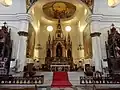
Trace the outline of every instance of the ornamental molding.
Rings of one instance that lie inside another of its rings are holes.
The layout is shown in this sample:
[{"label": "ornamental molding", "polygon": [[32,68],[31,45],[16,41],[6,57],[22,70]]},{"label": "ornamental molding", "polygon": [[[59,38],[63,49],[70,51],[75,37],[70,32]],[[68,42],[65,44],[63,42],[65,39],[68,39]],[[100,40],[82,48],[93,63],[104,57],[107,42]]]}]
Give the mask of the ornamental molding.
[{"label": "ornamental molding", "polygon": [[109,15],[97,14],[93,14],[91,15],[86,19],[91,19],[89,20],[94,21],[107,22],[120,22],[120,15]]},{"label": "ornamental molding", "polygon": [[18,34],[19,36],[23,36],[27,37],[28,36],[28,32],[23,31],[19,31]]},{"label": "ornamental molding", "polygon": [[18,14],[0,14],[0,21],[21,21],[24,20],[22,21],[27,21],[31,22],[32,20],[32,18],[30,14],[25,13],[22,13]]},{"label": "ornamental molding", "polygon": [[95,37],[98,36],[98,37],[102,34],[99,32],[95,32],[90,34],[91,37]]}]

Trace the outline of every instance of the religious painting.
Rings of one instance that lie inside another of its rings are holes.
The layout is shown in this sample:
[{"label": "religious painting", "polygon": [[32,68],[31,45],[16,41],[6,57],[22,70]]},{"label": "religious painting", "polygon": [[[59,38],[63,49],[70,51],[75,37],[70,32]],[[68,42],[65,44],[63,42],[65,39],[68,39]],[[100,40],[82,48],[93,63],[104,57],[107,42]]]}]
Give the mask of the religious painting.
[{"label": "religious painting", "polygon": [[84,30],[83,34],[83,38],[84,48],[84,55],[85,59],[92,58],[92,40],[90,35],[90,31],[91,30],[88,29]]},{"label": "religious painting", "polygon": [[74,15],[74,14],[76,10],[76,6],[71,3],[60,1],[54,1],[56,2],[51,2],[44,5],[43,7],[43,11],[48,17],[55,18],[55,19],[62,18],[62,19],[65,18],[69,18]]}]

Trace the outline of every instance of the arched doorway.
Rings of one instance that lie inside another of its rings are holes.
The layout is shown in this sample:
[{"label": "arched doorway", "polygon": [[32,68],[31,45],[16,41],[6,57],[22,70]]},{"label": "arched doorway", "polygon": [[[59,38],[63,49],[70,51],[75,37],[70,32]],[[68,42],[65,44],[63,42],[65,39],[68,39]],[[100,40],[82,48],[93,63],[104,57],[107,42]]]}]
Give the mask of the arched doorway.
[{"label": "arched doorway", "polygon": [[[76,63],[76,64],[80,61],[84,59],[85,59],[84,61],[85,63],[89,63],[89,59],[91,59],[92,55],[91,43],[90,30],[90,24],[85,20],[91,15],[91,11],[88,7],[84,2],[86,1],[84,0],[83,1],[83,2],[80,0],[70,0],[72,1],[67,0],[65,1],[63,0],[58,1],[60,2],[59,4],[63,6],[61,8],[58,4],[54,6],[56,8],[61,11],[62,10],[64,10],[63,5],[61,2],[67,4],[71,9],[70,9],[72,13],[71,13],[63,19],[61,19],[61,24],[62,30],[64,34],[64,36],[68,37],[68,32],[66,32],[65,27],[67,26],[71,26],[72,30],[69,33],[71,38],[72,44],[71,48],[72,48],[71,52],[73,57],[74,63]],[[55,2],[51,0],[52,1],[44,0],[39,0],[41,1],[36,1],[33,5],[29,10],[28,13],[30,13],[33,19],[33,20],[31,23],[33,27],[36,34],[35,37],[34,53],[33,58],[37,58],[40,59],[44,64],[44,59],[46,56],[46,41],[48,41],[48,37],[50,33],[51,36],[51,40],[54,40],[54,34],[56,30],[57,21],[56,18],[52,17],[53,12],[51,12],[53,8],[52,6],[50,9],[44,9],[51,6],[56,2],[55,0]],[[47,30],[47,26],[51,26],[53,27],[53,31],[52,32],[48,32]],[[91,1],[93,0],[89,0],[87,1]],[[65,9],[68,10],[69,12],[69,9]],[[56,52],[58,52],[57,49]],[[51,48],[53,47],[48,47]],[[65,52],[67,52],[66,50]],[[67,54],[66,55],[67,57]]]}]

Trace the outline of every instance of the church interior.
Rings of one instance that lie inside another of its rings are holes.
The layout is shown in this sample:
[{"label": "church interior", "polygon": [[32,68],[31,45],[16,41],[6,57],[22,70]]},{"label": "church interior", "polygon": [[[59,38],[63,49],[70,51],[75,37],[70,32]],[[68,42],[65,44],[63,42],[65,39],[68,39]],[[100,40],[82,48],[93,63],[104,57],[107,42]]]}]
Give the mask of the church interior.
[{"label": "church interior", "polygon": [[120,10],[119,12],[120,4],[120,0],[0,0],[0,90],[44,90],[42,89],[49,90],[103,90],[120,90],[120,28]]},{"label": "church interior", "polygon": [[[76,64],[80,62],[78,61],[89,63],[92,56],[91,36],[87,36],[87,34],[90,34],[90,27],[89,23],[85,21],[86,17],[90,15],[91,13],[87,6],[86,7],[83,3],[78,5],[77,7],[70,3],[67,3],[62,1],[52,2],[48,3],[39,1],[33,5],[29,11],[33,18],[33,22],[32,23],[33,27],[31,26],[28,32],[29,36],[28,43],[28,53],[27,51],[28,58],[33,58],[43,64],[49,64],[49,61],[54,60],[56,59],[54,58],[60,57],[64,59],[63,61],[68,61],[66,57],[70,57],[71,60],[70,60],[72,67],[74,66],[72,64]],[[39,3],[43,3],[43,7],[40,7]],[[86,29],[84,32],[83,29],[86,28]],[[60,53],[62,55],[56,55]],[[38,12],[37,10],[42,10]],[[48,57],[52,57],[51,58],[51,60],[49,58]],[[74,1],[74,3],[78,3],[76,2]],[[44,39],[42,38],[43,36],[44,38]],[[59,49],[59,51],[56,50]],[[48,61],[47,61],[47,58],[48,58]],[[85,51],[84,49],[85,46]],[[69,40],[70,38],[70,42]]]}]

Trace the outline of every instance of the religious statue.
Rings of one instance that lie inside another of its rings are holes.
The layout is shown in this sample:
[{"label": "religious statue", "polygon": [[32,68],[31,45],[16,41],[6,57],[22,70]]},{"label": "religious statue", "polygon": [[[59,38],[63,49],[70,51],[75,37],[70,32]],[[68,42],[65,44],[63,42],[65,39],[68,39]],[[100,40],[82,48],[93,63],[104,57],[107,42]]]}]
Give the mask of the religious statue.
[{"label": "religious statue", "polygon": [[106,51],[108,66],[110,74],[111,73],[118,72],[119,71],[120,73],[120,34],[114,26],[114,24],[112,24],[112,28],[111,28],[109,32],[108,30],[108,39],[105,43],[106,47]]},{"label": "religious statue", "polygon": [[0,74],[1,74],[5,75],[9,73],[10,62],[11,58],[12,50],[12,41],[10,35],[10,31],[12,30],[8,29],[7,25],[6,27],[6,22],[5,22],[3,27],[2,25],[2,28],[0,30],[0,67],[1,65],[0,70]]}]

